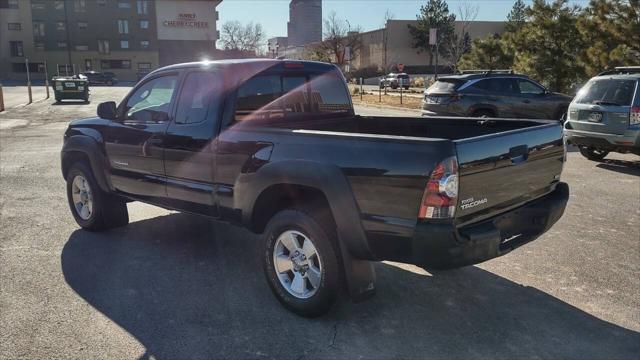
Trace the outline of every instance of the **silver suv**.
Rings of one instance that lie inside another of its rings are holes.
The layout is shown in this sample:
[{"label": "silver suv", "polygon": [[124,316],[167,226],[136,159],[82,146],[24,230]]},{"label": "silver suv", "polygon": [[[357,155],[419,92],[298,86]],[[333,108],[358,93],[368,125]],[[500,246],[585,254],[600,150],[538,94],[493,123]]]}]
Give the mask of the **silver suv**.
[{"label": "silver suv", "polygon": [[405,73],[390,73],[384,78],[380,78],[380,88],[391,87],[392,89],[396,89],[402,87],[407,90],[409,89],[410,85],[410,76]]},{"label": "silver suv", "polygon": [[640,155],[640,66],[632,67],[618,67],[614,70],[602,73],[590,80],[578,93],[570,105],[564,131],[567,142],[578,146],[582,155],[591,160],[600,161],[611,151],[623,153],[632,153]]}]

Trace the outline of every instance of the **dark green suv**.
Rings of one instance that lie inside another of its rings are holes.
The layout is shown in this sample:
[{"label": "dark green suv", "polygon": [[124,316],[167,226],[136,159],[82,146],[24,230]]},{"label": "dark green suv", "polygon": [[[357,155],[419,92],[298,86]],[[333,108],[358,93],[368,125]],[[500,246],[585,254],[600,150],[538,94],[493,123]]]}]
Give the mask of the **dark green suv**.
[{"label": "dark green suv", "polygon": [[571,97],[563,94],[550,92],[543,86],[524,75],[505,73],[494,73],[489,72],[443,76],[425,91],[425,95],[422,104],[422,115],[490,117],[515,118],[564,119]]}]

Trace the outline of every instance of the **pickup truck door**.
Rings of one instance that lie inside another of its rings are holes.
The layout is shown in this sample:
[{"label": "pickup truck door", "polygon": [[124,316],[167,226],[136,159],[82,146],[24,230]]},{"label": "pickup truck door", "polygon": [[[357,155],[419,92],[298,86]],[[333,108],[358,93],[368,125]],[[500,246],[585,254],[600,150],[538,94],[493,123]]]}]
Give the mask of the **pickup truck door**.
[{"label": "pickup truck door", "polygon": [[119,106],[118,111],[118,120],[113,122],[105,135],[105,146],[111,171],[111,180],[113,185],[118,191],[138,197],[166,197],[166,181],[163,160],[163,152],[162,143],[165,132],[170,121],[171,107],[178,81],[178,73],[161,74],[148,80],[134,88]]},{"label": "pickup truck door", "polygon": [[194,212],[216,217],[218,213],[214,190],[214,177],[215,161],[213,143],[219,127],[221,98],[215,95],[220,93],[216,86],[221,82],[216,77],[216,73],[211,71],[191,71],[186,74],[176,104],[175,115],[167,130],[163,143],[165,154],[165,167],[167,179],[167,194],[170,201],[175,202],[177,207]]}]

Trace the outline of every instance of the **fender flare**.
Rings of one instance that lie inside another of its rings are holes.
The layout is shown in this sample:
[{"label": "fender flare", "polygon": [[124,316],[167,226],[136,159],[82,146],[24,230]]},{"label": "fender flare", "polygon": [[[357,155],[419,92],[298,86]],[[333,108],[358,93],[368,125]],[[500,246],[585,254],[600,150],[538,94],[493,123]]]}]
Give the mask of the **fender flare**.
[{"label": "fender flare", "polygon": [[109,192],[113,189],[107,172],[109,165],[105,154],[98,141],[102,142],[102,137],[99,132],[93,129],[82,129],[84,134],[72,135],[66,139],[61,152],[61,168],[63,177],[65,177],[65,161],[67,156],[74,152],[84,153],[89,160],[89,164],[98,184],[102,191]]},{"label": "fender flare", "polygon": [[323,193],[328,201],[332,214],[340,214],[340,216],[334,216],[340,240],[354,257],[367,260],[375,259],[365,236],[360,217],[360,212],[347,179],[337,166],[304,160],[289,160],[266,164],[253,173],[244,173],[239,176],[234,187],[234,208],[242,211],[242,224],[250,228],[256,200],[265,190],[274,185],[287,184],[304,186],[317,189]]}]

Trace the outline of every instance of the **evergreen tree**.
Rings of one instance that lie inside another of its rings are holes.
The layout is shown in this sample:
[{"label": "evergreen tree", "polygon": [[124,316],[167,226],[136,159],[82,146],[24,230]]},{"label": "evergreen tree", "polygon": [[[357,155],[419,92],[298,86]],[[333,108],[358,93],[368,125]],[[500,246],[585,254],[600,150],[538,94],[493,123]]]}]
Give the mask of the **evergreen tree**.
[{"label": "evergreen tree", "polygon": [[438,28],[438,55],[448,54],[447,45],[454,34],[454,25],[456,17],[455,14],[450,13],[447,3],[443,0],[429,0],[426,5],[421,6],[420,12],[417,16],[417,21],[416,25],[410,24],[408,26],[411,35],[413,39],[413,46],[420,52],[425,52],[429,54],[429,65],[432,66],[435,53],[435,49],[432,49],[432,45],[429,45],[429,32],[430,28]]},{"label": "evergreen tree", "polygon": [[501,39],[498,35],[494,35],[483,38],[475,39],[472,44],[471,49],[468,53],[464,54],[458,64],[458,69],[486,69],[490,70],[499,69],[510,69],[513,63],[513,58],[509,53],[505,51],[505,47]]},{"label": "evergreen tree", "polygon": [[578,17],[578,7],[568,5],[568,0],[558,0],[548,3],[544,0],[533,0],[532,6],[526,10],[527,21],[513,38],[509,48],[514,50],[515,58],[514,67],[516,71],[527,74],[548,86],[555,91],[567,91],[584,76],[584,70],[577,60],[581,58],[584,46],[576,25]]},{"label": "evergreen tree", "polygon": [[507,22],[505,28],[506,31],[511,32],[516,32],[520,30],[526,21],[526,12],[527,8],[523,0],[516,0],[510,12],[507,16]]},{"label": "evergreen tree", "polygon": [[640,65],[640,0],[623,1],[619,0],[591,0],[590,4],[582,13],[577,22],[577,27],[586,47],[584,54],[580,59],[584,66],[587,76],[591,77],[604,70],[623,65]]}]

